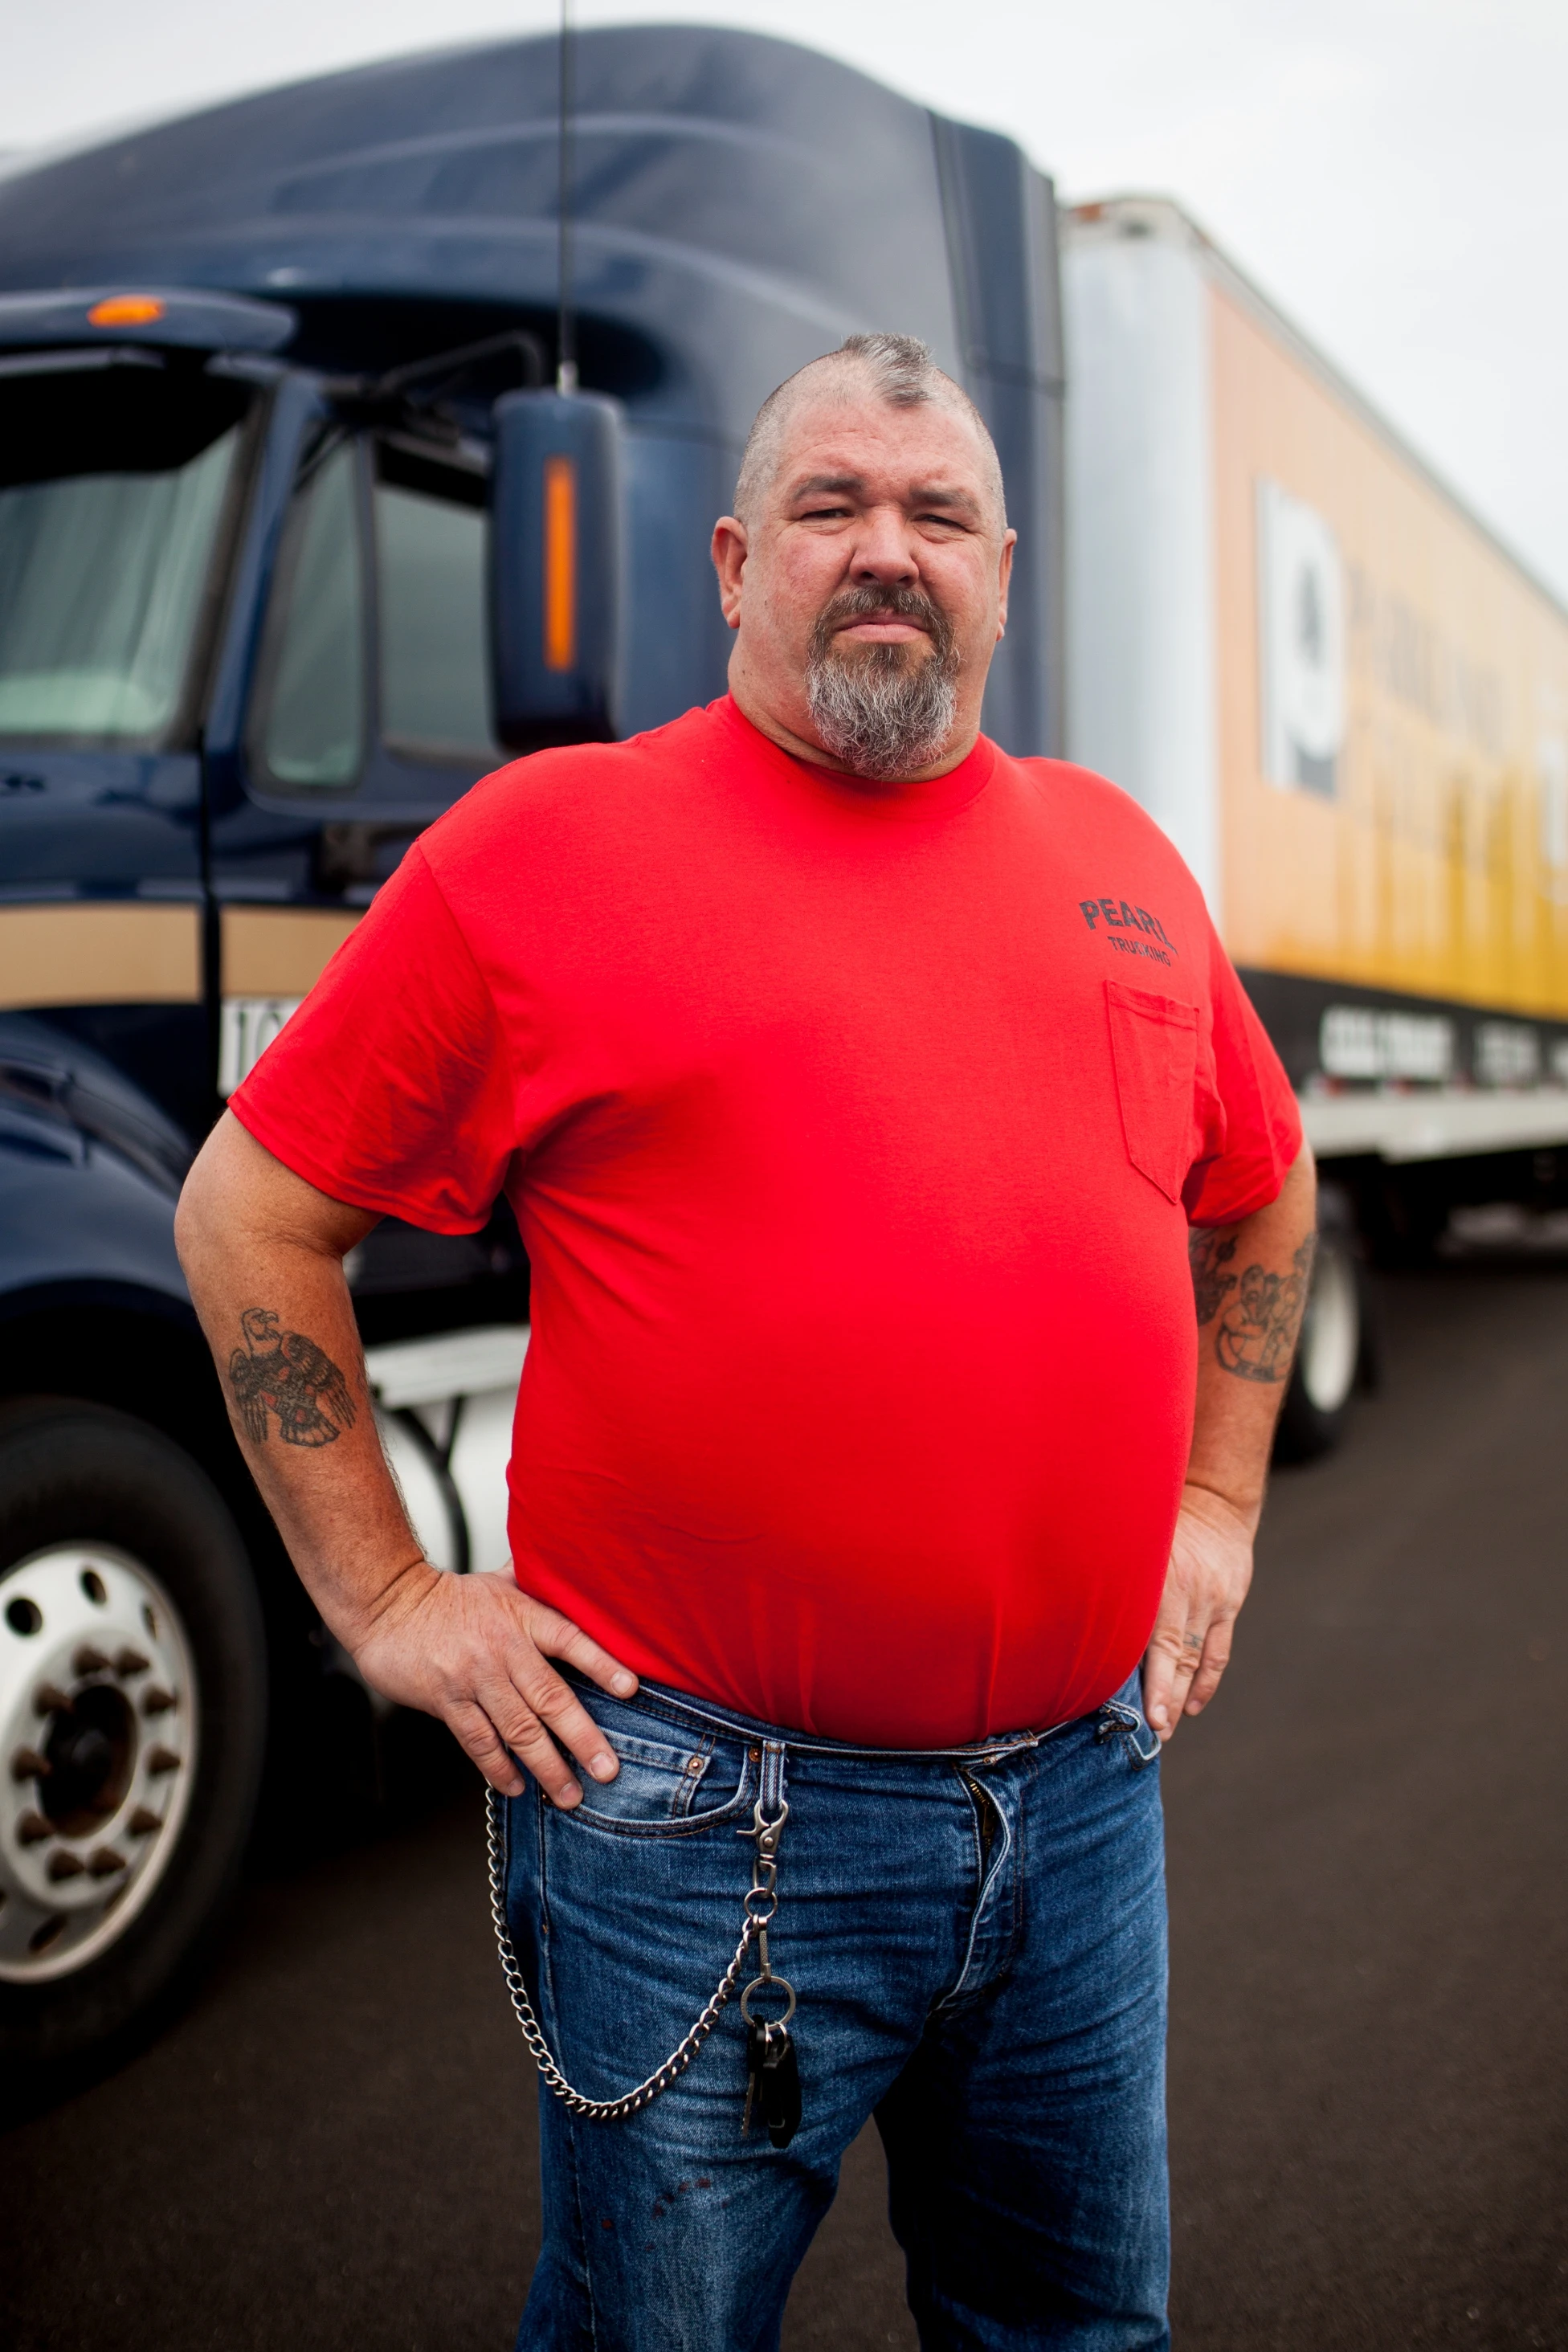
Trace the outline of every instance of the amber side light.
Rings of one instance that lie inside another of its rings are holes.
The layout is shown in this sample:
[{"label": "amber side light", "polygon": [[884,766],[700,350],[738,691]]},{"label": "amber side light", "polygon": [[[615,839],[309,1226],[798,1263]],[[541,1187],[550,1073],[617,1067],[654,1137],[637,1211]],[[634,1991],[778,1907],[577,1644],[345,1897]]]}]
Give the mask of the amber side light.
[{"label": "amber side light", "polygon": [[121,295],[109,297],[93,305],[88,312],[89,323],[100,327],[121,327],[151,323],[163,319],[165,314],[165,304],[155,297],[140,295]]},{"label": "amber side light", "polygon": [[576,573],[577,566],[576,467],[574,458],[557,455],[545,460],[543,489],[543,646],[545,668],[553,672],[568,672],[576,663]]}]

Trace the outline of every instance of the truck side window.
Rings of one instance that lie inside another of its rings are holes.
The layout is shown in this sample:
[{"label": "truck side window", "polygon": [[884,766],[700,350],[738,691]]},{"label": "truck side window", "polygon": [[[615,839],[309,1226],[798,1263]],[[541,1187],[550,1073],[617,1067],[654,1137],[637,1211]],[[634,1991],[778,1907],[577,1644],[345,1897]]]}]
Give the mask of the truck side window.
[{"label": "truck side window", "polygon": [[366,733],[365,590],[356,445],[349,443],[335,448],[305,481],[289,521],[263,659],[264,714],[259,748],[262,764],[272,783],[289,792],[342,793],[353,787],[363,763]]},{"label": "truck side window", "polygon": [[485,583],[488,529],[485,478],[387,440],[378,446],[374,499],[381,734],[391,749],[426,761],[490,764],[506,756],[496,746],[490,718]]}]

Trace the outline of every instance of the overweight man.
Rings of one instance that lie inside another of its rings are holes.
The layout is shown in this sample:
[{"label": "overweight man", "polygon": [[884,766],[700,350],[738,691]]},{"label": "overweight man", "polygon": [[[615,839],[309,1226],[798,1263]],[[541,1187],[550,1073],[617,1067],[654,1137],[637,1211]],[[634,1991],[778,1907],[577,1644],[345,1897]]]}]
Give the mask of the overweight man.
[{"label": "overweight man", "polygon": [[[921,2343],[948,2352],[1132,2352],[1168,2344],[1161,1744],[1211,1700],[1227,1664],[1310,1261],[1314,1185],[1289,1088],[1171,843],[1115,785],[1063,762],[1009,757],[979,731],[987,667],[1005,626],[1012,543],[996,455],[976,410],[915,341],[858,335],[776,390],[758,416],[712,555],[733,647],[725,698],[630,742],[552,750],[500,769],[425,835],[219,1122],[185,1188],[179,1245],[248,1462],[323,1619],[378,1691],[443,1718],[499,1795],[492,1870],[514,1998],[542,2067],[544,2241],[517,2343],[553,2352],[766,2352],[849,2143],[876,2116]],[[532,1331],[510,1464],[512,1574],[452,1577],[425,1560],[379,1447],[342,1261],[379,1216],[471,1234],[507,1194],[532,1265]]]}]

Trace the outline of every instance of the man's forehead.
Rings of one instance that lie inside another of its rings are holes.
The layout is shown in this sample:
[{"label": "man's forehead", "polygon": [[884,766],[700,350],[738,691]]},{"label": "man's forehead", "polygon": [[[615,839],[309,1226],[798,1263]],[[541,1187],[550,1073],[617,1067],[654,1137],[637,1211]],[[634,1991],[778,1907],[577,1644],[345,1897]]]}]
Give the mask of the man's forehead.
[{"label": "man's forehead", "polygon": [[774,499],[788,502],[810,489],[941,491],[984,507],[988,485],[979,439],[970,420],[958,408],[933,401],[899,405],[879,398],[827,395],[803,401],[785,422],[773,486]]}]

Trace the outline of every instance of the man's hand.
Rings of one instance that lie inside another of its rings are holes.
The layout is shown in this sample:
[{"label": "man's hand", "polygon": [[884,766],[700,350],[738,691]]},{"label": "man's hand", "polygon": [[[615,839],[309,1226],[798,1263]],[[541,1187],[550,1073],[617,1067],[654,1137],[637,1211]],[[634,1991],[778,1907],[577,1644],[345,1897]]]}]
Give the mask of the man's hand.
[{"label": "man's hand", "polygon": [[1252,1576],[1253,1518],[1209,1489],[1186,1486],[1173,1539],[1163,1598],[1144,1664],[1143,1685],[1145,1715],[1163,1742],[1170,1739],[1183,1714],[1198,1715],[1215,1693],[1230,1655],[1233,1625],[1247,1594]]},{"label": "man's hand", "polygon": [[565,1810],[578,1804],[584,1793],[555,1742],[568,1749],[596,1781],[608,1782],[620,1769],[610,1743],[548,1660],[563,1659],[616,1696],[630,1696],[637,1679],[564,1616],[522,1594],[507,1570],[460,1577],[438,1571],[421,1559],[409,1565],[379,1596],[366,1622],[339,1632],[367,1682],[390,1699],[441,1718],[493,1787],[513,1797],[526,1785],[513,1758],[521,1759],[556,1805]]}]

